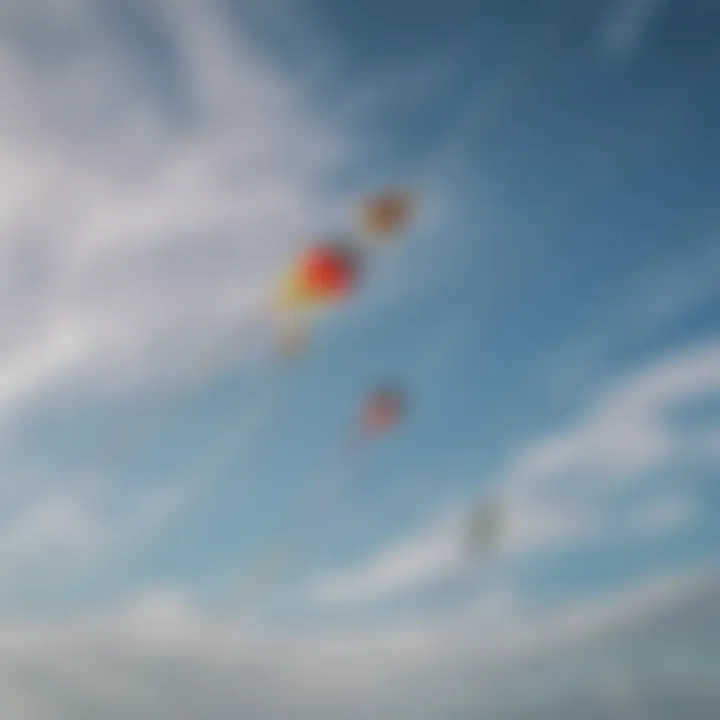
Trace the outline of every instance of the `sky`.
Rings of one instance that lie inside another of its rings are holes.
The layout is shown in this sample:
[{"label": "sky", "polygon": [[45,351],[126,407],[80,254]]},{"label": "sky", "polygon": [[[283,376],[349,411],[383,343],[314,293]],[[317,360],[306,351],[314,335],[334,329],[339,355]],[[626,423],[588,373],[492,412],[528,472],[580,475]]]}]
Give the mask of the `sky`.
[{"label": "sky", "polygon": [[[720,691],[713,672],[720,662],[720,215],[714,194],[720,185],[720,98],[715,91],[720,55],[720,6],[711,0],[396,0],[210,0],[7,0],[0,5],[0,544],[0,715],[15,720],[297,718],[365,720],[607,718],[710,720],[720,710]],[[298,250],[317,239],[354,233],[358,203],[388,185],[414,188],[419,203],[408,233],[372,251],[356,296],[322,317],[300,362],[279,361],[267,299]],[[350,459],[346,449],[365,397],[389,381],[402,387],[410,402],[403,424]],[[503,528],[491,553],[470,563],[462,551],[466,513],[480,502],[502,508]],[[295,522],[318,487],[340,487],[335,501],[294,535]]]}]

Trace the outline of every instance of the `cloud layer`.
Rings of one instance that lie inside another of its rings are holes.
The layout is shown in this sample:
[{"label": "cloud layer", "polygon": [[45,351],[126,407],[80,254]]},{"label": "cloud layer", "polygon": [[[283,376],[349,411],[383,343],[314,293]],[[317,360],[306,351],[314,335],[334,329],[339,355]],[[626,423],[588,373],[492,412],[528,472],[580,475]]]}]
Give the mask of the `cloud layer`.
[{"label": "cloud layer", "polygon": [[[672,717],[653,714],[664,699],[677,702],[692,695],[686,711],[699,720],[720,703],[716,685],[701,668],[718,649],[711,631],[700,644],[695,636],[696,624],[717,628],[716,580],[704,573],[687,573],[627,590],[583,606],[550,615],[516,608],[506,602],[502,616],[480,604],[460,616],[412,621],[386,628],[308,633],[269,631],[245,622],[204,616],[171,590],[145,596],[114,616],[38,626],[5,625],[2,632],[0,674],[0,711],[16,720],[107,718],[228,718],[233,716],[279,718],[433,718],[472,711],[491,718],[571,717],[578,707],[599,717],[611,717],[621,702],[637,717]],[[664,665],[651,649],[664,642],[666,650]],[[627,652],[641,647],[641,656]]]}]

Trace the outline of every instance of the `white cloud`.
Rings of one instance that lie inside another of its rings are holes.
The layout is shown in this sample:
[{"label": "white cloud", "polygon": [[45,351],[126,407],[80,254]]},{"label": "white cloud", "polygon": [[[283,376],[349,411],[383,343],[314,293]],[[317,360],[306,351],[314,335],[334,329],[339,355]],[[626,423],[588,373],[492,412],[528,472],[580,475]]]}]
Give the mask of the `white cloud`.
[{"label": "white cloud", "polygon": [[6,352],[2,376],[0,383],[0,407],[7,406],[31,396],[62,376],[82,359],[87,348],[81,329],[68,322],[62,324],[58,323],[52,327],[43,335],[23,346]]},{"label": "white cloud", "polygon": [[460,568],[461,558],[455,524],[444,522],[429,531],[425,529],[417,537],[405,538],[356,567],[339,571],[320,578],[311,590],[312,599],[324,604],[342,604],[376,600],[417,586],[447,575]]},{"label": "white cloud", "polygon": [[508,505],[503,537],[499,546],[500,550],[515,554],[522,554],[530,552],[541,552],[567,546],[578,539],[596,536],[601,532],[602,527],[595,513],[582,503],[574,502],[557,503],[550,500],[535,499],[531,500],[518,499]]},{"label": "white cloud", "polygon": [[601,475],[601,481],[636,477],[660,466],[677,452],[677,431],[672,421],[671,411],[682,403],[720,392],[720,343],[710,343],[683,350],[658,362],[654,362],[612,386],[602,395],[585,417],[572,427],[536,442],[505,470],[502,479],[512,490],[524,490],[539,486],[546,491],[556,482],[587,474],[590,469]]},{"label": "white cloud", "polygon": [[[106,387],[162,367],[237,330],[259,313],[267,288],[287,252],[308,232],[322,226],[324,207],[317,185],[328,164],[340,159],[341,137],[302,104],[302,78],[285,81],[249,42],[247,27],[231,27],[215,6],[183,2],[148,2],[145,12],[172,47],[180,74],[177,83],[147,87],[153,68],[142,41],[115,27],[98,3],[23,3],[5,3],[0,41],[0,84],[3,100],[0,116],[0,174],[4,190],[0,205],[3,271],[9,282],[3,286],[3,341],[0,345],[0,374],[5,378],[0,397],[4,404],[68,371],[82,369],[84,385],[95,378]],[[171,90],[177,105],[162,107]],[[21,362],[25,371],[12,371]]]},{"label": "white cloud", "polygon": [[[231,21],[220,3],[157,0],[123,7],[131,22],[121,23],[107,3],[88,1],[11,0],[0,7],[0,324],[0,419],[7,428],[18,430],[17,414],[33,401],[52,402],[55,393],[80,393],[99,403],[114,393],[130,404],[130,393],[184,382],[211,347],[229,338],[238,354],[258,351],[258,342],[272,339],[248,333],[267,326],[266,295],[289,250],[325,226],[327,197],[320,187],[326,171],[352,157],[353,147],[339,125],[327,122],[304,94],[317,77],[281,74],[273,60],[259,51],[250,26]],[[188,505],[209,472],[220,461],[217,447],[187,476],[170,486],[130,485],[121,499],[107,477],[57,478],[58,468],[46,467],[24,484],[14,503],[3,505],[0,560],[5,585],[15,590],[115,560],[148,539]],[[155,30],[157,49],[132,30],[134,11],[138,25]]]},{"label": "white cloud", "polygon": [[[183,594],[167,587],[140,597],[118,613],[79,620],[36,623],[6,623],[0,634],[0,711],[15,720],[108,717],[160,718],[293,717],[401,718],[442,716],[461,705],[490,718],[497,704],[514,705],[521,691],[537,713],[540,701],[552,703],[570,694],[578,666],[576,651],[586,660],[603,643],[615,646],[614,668],[631,665],[622,651],[627,638],[651,639],[673,627],[676,635],[694,623],[710,607],[706,620],[712,623],[716,583],[705,573],[691,572],[645,583],[593,602],[550,614],[516,610],[500,622],[477,624],[479,612],[356,630],[272,631],[245,620],[212,618],[195,608]],[[529,681],[538,666],[544,669],[538,688],[560,675],[567,680],[554,690],[555,699],[542,701]],[[556,671],[545,677],[545,670],[553,667]]]},{"label": "white cloud", "polygon": [[[612,501],[622,497],[626,512],[637,517],[666,515],[667,524],[657,523],[656,528],[670,530],[668,505],[661,513],[659,504],[652,512],[645,507],[646,499],[626,498],[624,494],[630,486],[652,481],[653,473],[660,471],[686,451],[700,449],[673,419],[673,411],[682,405],[720,392],[720,343],[712,342],[681,350],[647,366],[611,385],[575,424],[534,443],[510,462],[496,480],[509,506],[510,522],[506,544],[519,550],[530,551],[554,545],[568,547],[592,538],[605,539],[614,534],[617,512]],[[662,500],[653,497],[652,505]]]},{"label": "white cloud", "polygon": [[[338,569],[321,576],[310,587],[310,600],[323,605],[348,605],[375,602],[420,589],[430,584],[440,582],[467,570],[471,565],[464,549],[463,536],[463,515],[454,512],[452,519],[433,520],[413,535],[402,537],[355,566]],[[546,551],[592,535],[599,536],[603,528],[599,518],[588,508],[581,504],[559,506],[552,502],[526,501],[519,499],[504,508],[503,532],[491,554],[512,555]]]},{"label": "white cloud", "polygon": [[59,589],[78,589],[77,583],[89,577],[104,577],[123,570],[124,566],[181,517],[193,498],[192,485],[161,485],[146,487],[139,493],[128,492],[127,497],[118,502],[118,495],[107,489],[71,481],[55,486],[48,485],[44,479],[28,478],[36,483],[3,509],[0,527],[0,573],[2,577],[3,603],[11,605],[26,594],[43,597]]}]

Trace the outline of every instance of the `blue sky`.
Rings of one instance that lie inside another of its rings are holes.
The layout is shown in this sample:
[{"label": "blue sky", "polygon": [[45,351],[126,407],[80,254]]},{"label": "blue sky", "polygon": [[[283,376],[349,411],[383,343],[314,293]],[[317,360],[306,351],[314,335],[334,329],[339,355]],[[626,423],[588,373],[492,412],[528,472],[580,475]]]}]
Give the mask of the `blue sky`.
[{"label": "blue sky", "polygon": [[[707,0],[664,0],[375,2],[229,0],[202,4],[186,0],[10,0],[0,10],[0,221],[2,264],[0,552],[1,709],[12,718],[230,717],[574,717],[715,716],[720,700],[707,668],[718,662],[716,562],[720,548],[720,247],[717,67],[720,10]],[[374,252],[358,296],[317,326],[309,355],[293,367],[277,362],[266,309],[269,290],[296,250],[318,236],[352,230],[354,209],[365,193],[393,183],[412,184],[421,199],[415,224],[402,242]],[[348,466],[343,451],[365,394],[387,380],[401,382],[412,403],[404,426]],[[508,520],[495,554],[474,568],[461,561],[462,519],[478,497],[500,501]],[[319,483],[345,478],[348,487],[303,545],[282,535]],[[277,542],[291,557],[270,588],[251,597],[241,585],[255,562]],[[202,358],[215,349],[226,351],[226,364],[210,373]],[[193,698],[181,699],[191,677],[202,685]]]}]

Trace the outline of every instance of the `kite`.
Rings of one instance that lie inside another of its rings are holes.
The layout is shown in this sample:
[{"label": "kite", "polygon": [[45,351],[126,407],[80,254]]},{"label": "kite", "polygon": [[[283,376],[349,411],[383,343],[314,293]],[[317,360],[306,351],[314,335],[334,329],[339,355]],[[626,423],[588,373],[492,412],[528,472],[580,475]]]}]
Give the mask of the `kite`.
[{"label": "kite", "polygon": [[402,232],[409,223],[414,209],[413,197],[409,191],[399,190],[391,190],[371,197],[362,204],[360,212],[360,222],[362,230],[365,236],[374,239],[385,238]]},{"label": "kite", "polygon": [[355,244],[348,240],[321,242],[307,249],[298,257],[281,282],[277,299],[280,330],[280,347],[285,354],[296,355],[307,347],[310,328],[314,317],[321,309],[344,302],[355,294],[364,265],[362,256]]},{"label": "kite", "polygon": [[396,427],[404,419],[407,404],[404,394],[398,389],[392,386],[384,386],[374,391],[366,400],[361,417],[361,432],[366,437],[374,437],[383,435]]},{"label": "kite", "polygon": [[384,385],[369,393],[364,400],[356,426],[356,432],[351,434],[349,446],[342,451],[336,461],[314,486],[292,522],[286,526],[273,544],[258,556],[247,572],[242,588],[246,598],[255,597],[257,592],[266,593],[278,582],[281,571],[287,568],[306,543],[319,531],[322,535],[328,518],[337,517],[340,512],[337,503],[352,484],[357,482],[358,469],[357,465],[366,441],[373,441],[397,428],[406,416],[407,402],[404,393],[394,385]]},{"label": "kite", "polygon": [[350,241],[335,241],[319,244],[311,247],[301,254],[283,280],[279,299],[281,308],[286,309],[300,308],[342,301],[352,295],[356,289],[362,268],[361,255]]},{"label": "kite", "polygon": [[495,549],[503,531],[504,519],[501,509],[498,505],[485,503],[475,507],[469,514],[465,528],[465,548],[470,558],[474,559]]}]

